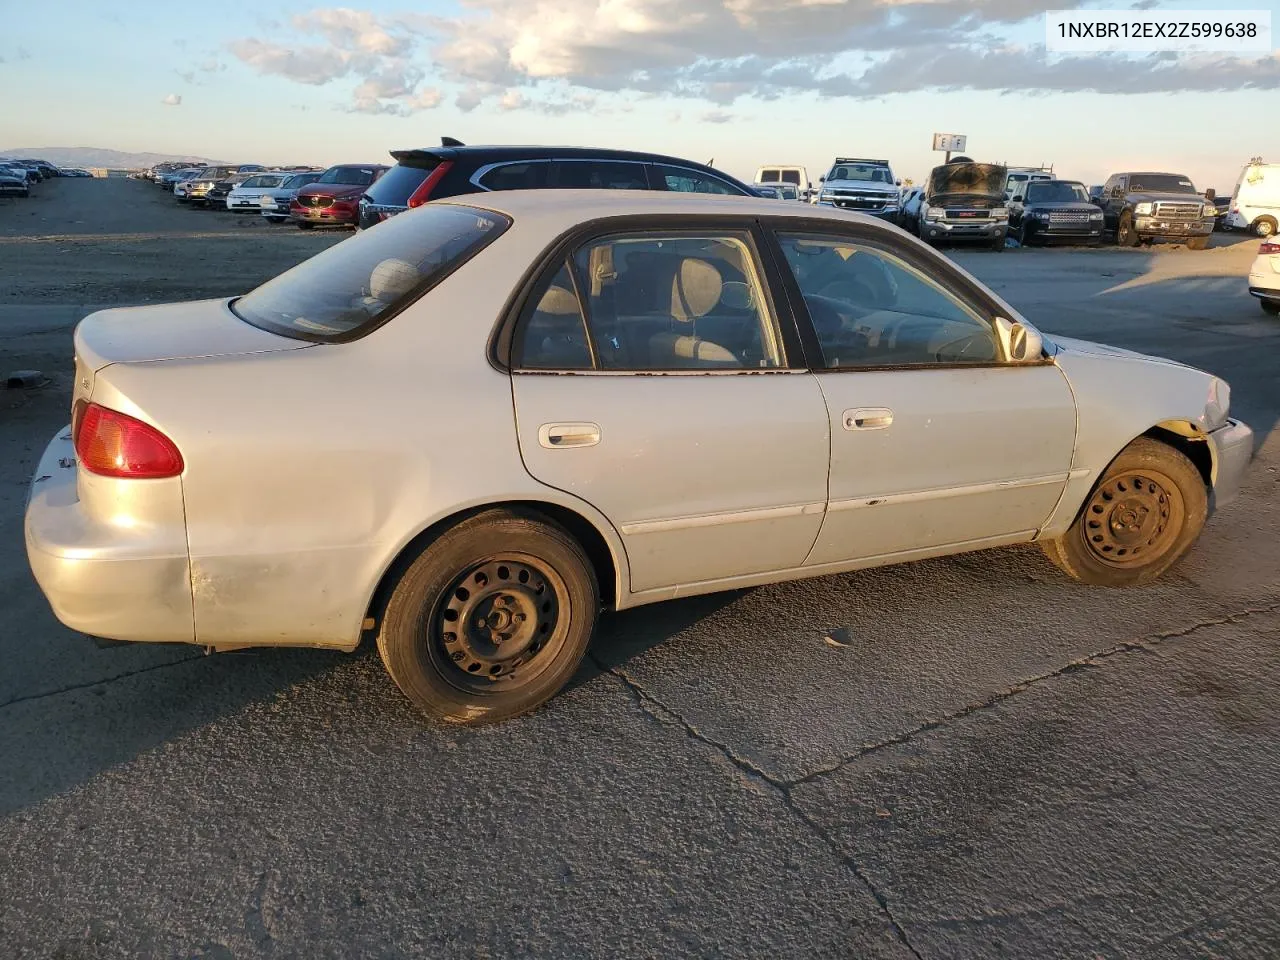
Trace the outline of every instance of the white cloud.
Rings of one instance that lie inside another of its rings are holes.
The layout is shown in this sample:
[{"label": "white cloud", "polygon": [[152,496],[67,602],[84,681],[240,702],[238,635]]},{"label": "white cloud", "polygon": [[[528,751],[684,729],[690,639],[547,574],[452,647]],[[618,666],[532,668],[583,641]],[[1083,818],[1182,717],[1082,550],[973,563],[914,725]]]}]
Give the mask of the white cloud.
[{"label": "white cloud", "polygon": [[182,96],[171,93],[162,99],[161,104],[168,106],[179,106],[182,102]]},{"label": "white cloud", "polygon": [[[230,45],[235,57],[260,72],[318,85],[346,78],[356,79],[351,110],[403,114],[421,109],[419,83],[429,78],[431,107],[439,103],[447,88],[458,108],[467,112],[487,103],[502,111],[531,109],[555,114],[599,107],[596,97],[671,95],[726,107],[746,95],[770,99],[803,94],[865,98],[915,90],[1099,91],[1116,93],[1280,87],[1280,69],[1274,56],[1255,58],[1132,57],[1105,55],[1048,59],[1040,47],[1018,49],[1007,45],[1008,27],[1041,17],[1046,10],[1081,7],[1091,0],[464,0],[456,17],[415,14],[381,17],[363,9],[321,8],[291,18],[293,29],[323,43],[267,42],[246,38]],[[712,109],[703,119],[726,114]]]}]

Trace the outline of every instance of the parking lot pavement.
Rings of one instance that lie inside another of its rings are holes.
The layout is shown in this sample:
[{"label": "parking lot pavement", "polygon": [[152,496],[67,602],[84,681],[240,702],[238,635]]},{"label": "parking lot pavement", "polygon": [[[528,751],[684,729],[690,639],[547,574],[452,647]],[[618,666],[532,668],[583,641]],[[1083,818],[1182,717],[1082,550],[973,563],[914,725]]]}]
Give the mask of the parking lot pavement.
[{"label": "parking lot pavement", "polygon": [[1097,339],[1207,367],[1232,382],[1234,413],[1252,423],[1260,445],[1241,499],[1214,516],[1194,552],[1157,585],[1120,592],[1068,583],[1033,548],[998,551],[668,603],[608,617],[573,688],[527,719],[475,731],[432,726],[410,711],[371,653],[265,650],[209,656],[182,646],[101,648],[56,624],[26,571],[20,519],[33,459],[67,418],[71,324],[95,305],[235,293],[337,240],[177,207],[152,186],[128,181],[55,181],[42,185],[40,224],[20,225],[21,204],[0,204],[0,367],[36,366],[54,378],[43,390],[0,392],[0,590],[7,616],[0,643],[0,953],[17,957],[887,957],[1268,957],[1280,941],[1280,536],[1280,391],[1273,373],[1280,333],[1243,291],[1255,239],[1215,238],[1215,249],[954,251],[954,258],[1050,333]]}]

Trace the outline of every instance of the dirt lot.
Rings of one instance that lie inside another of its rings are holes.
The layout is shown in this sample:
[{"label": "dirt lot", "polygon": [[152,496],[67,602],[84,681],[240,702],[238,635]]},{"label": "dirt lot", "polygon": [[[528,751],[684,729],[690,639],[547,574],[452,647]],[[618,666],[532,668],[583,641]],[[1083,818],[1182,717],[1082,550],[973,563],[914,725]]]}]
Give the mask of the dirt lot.
[{"label": "dirt lot", "polygon": [[1193,554],[1156,586],[1115,592],[1068,583],[1033,549],[1006,550],[670,603],[608,618],[574,687],[531,718],[473,732],[429,726],[408,708],[371,654],[263,650],[209,657],[183,646],[100,647],[56,623],[26,570],[20,519],[34,459],[67,418],[72,325],[96,306],[235,294],[344,236],[269,226],[255,218],[185,209],[147,183],[71,179],[41,184],[33,201],[0,202],[0,372],[34,366],[53,377],[43,390],[0,392],[0,815],[0,953],[7,957],[827,957],[898,958],[1264,957],[1280,955],[1280,448],[1279,328],[1243,292],[1256,241],[1228,236],[1203,253],[1181,248],[956,252],[955,257],[1049,332],[1100,340],[1205,366],[1232,382],[1234,413],[1253,424],[1260,444],[1242,499],[1215,516]]}]

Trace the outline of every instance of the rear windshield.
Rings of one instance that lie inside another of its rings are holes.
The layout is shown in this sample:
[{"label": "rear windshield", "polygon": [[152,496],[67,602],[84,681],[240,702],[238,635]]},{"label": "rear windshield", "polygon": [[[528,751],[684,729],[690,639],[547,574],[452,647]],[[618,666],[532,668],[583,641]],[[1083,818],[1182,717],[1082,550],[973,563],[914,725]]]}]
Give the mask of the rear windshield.
[{"label": "rear windshield", "polygon": [[321,341],[346,340],[380,324],[380,318],[412,301],[504,231],[510,220],[489,211],[447,204],[431,204],[381,223],[377,229],[363,231],[307,260],[232,302],[232,310],[242,319],[255,326],[293,338]]},{"label": "rear windshield", "polygon": [[783,182],[799,186],[800,182],[800,175],[799,171],[793,170],[785,170],[781,172]]},{"label": "rear windshield", "polygon": [[323,184],[356,185],[368,185],[373,182],[375,175],[374,167],[333,167],[325,171],[316,182]]},{"label": "rear windshield", "polygon": [[410,197],[427,178],[435,164],[430,164],[425,167],[401,164],[397,164],[383,174],[367,193],[370,201],[375,204],[406,206]]},{"label": "rear windshield", "polygon": [[1130,174],[1128,188],[1133,191],[1143,191],[1196,194],[1192,180],[1178,175],[1164,174]]}]

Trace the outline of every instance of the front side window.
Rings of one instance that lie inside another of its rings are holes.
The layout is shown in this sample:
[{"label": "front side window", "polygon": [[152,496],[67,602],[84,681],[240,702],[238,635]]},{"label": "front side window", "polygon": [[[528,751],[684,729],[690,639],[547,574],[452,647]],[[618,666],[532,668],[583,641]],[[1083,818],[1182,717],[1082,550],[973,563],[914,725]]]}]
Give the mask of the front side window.
[{"label": "front side window", "polygon": [[648,190],[643,164],[627,162],[584,160],[562,160],[552,162],[549,186],[557,188],[580,189],[623,189]]},{"label": "front side window", "polygon": [[692,170],[655,164],[653,170],[665,183],[667,191],[707,194],[738,195],[740,191],[718,178]]},{"label": "front side window", "polygon": [[532,309],[522,316],[513,344],[513,365],[518,369],[594,369],[604,371],[645,371],[773,369],[783,365],[779,336],[752,255],[748,234],[726,233],[618,235],[588,243],[570,256],[543,290],[535,292]]},{"label": "front side window", "polygon": [[781,247],[802,294],[821,348],[826,369],[849,369],[945,363],[993,363],[1001,358],[992,324],[944,286],[894,254],[862,242],[838,238],[789,234],[778,236]]},{"label": "front side window", "polygon": [[344,339],[377,326],[381,318],[407,304],[467,258],[501,234],[510,221],[498,214],[457,205],[431,204],[407,216],[389,219],[376,230],[362,231],[342,243],[329,248],[233,301],[232,310],[248,323],[285,336],[322,341]]}]

